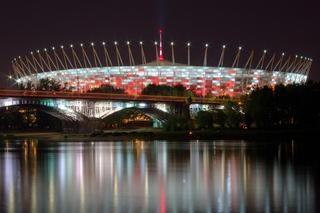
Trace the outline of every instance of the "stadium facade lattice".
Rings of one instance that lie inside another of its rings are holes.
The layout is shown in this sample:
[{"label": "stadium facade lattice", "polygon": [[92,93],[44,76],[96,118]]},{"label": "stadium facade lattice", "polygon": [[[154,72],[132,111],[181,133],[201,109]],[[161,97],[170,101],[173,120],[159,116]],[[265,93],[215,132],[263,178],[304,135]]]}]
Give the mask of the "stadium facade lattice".
[{"label": "stadium facade lattice", "polygon": [[160,34],[160,42],[154,42],[154,59],[147,63],[143,42],[132,43],[128,42],[122,46],[118,42],[110,43],[103,42],[99,44],[81,44],[76,46],[72,45],[35,51],[23,57],[17,57],[12,62],[15,79],[17,83],[25,85],[29,82],[36,88],[41,79],[47,78],[59,81],[63,88],[74,91],[83,92],[105,85],[111,85],[117,88],[122,88],[130,95],[138,95],[148,84],[167,85],[176,85],[180,84],[193,91],[200,96],[210,95],[215,96],[227,95],[236,96],[245,93],[258,86],[282,84],[305,83],[312,64],[312,59],[296,55],[292,57],[281,54],[270,54],[265,50],[258,54],[253,51],[244,54],[242,48],[238,47],[233,55],[229,66],[225,66],[225,56],[226,48],[224,44],[219,52],[218,63],[214,66],[208,65],[208,53],[209,45],[205,44],[203,48],[203,65],[191,65],[191,43],[185,45],[186,63],[175,63],[175,45],[172,41],[167,48],[170,60],[164,60],[162,39]]}]

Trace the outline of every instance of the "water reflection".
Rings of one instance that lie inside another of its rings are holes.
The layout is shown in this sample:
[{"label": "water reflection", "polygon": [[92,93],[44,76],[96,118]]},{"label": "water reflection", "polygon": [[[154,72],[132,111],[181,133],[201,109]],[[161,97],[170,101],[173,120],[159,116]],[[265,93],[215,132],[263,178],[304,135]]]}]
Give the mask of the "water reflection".
[{"label": "water reflection", "polygon": [[9,212],[25,211],[36,212],[79,212],[98,212],[102,210],[152,212],[210,212],[235,211],[246,212],[250,211],[313,212],[315,207],[314,175],[308,167],[294,165],[294,155],[300,155],[292,144],[262,147],[239,141],[231,142],[216,141],[212,142],[172,142],[158,141],[148,142],[140,141],[118,142],[70,143],[42,143],[35,141],[16,142],[12,141],[3,141],[0,147],[0,209]]}]

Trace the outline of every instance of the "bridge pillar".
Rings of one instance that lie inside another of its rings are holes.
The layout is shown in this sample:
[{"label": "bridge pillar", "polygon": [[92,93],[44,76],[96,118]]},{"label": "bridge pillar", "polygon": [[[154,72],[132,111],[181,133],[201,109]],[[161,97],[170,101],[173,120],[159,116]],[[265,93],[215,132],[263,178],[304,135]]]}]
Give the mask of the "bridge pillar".
[{"label": "bridge pillar", "polygon": [[190,104],[188,103],[173,103],[171,104],[170,105],[170,113],[173,114],[185,117],[185,118],[190,119]]}]

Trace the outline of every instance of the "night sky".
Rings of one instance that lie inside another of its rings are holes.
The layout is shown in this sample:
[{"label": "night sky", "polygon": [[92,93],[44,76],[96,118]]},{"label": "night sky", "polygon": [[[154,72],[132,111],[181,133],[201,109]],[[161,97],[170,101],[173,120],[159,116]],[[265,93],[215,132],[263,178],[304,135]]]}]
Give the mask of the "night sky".
[{"label": "night sky", "polygon": [[319,7],[315,1],[287,1],[275,0],[263,1],[257,0],[245,1],[216,1],[212,0],[198,1],[190,1],[182,0],[178,1],[160,0],[127,1],[123,0],[111,1],[73,1],[69,0],[61,1],[31,0],[17,1],[2,1],[0,7],[0,59],[1,87],[8,83],[3,78],[11,71],[11,61],[15,56],[24,55],[30,51],[63,44],[76,44],[81,42],[112,41],[116,40],[123,43],[125,40],[151,42],[158,38],[157,30],[161,25],[165,31],[165,42],[176,41],[177,45],[185,45],[184,42],[191,41],[193,46],[201,46],[207,41],[215,51],[224,43],[231,49],[241,45],[244,49],[267,50],[273,52],[285,52],[292,55],[298,54],[313,58],[314,62],[309,78],[316,81],[320,81],[320,29],[319,25],[320,21]]}]

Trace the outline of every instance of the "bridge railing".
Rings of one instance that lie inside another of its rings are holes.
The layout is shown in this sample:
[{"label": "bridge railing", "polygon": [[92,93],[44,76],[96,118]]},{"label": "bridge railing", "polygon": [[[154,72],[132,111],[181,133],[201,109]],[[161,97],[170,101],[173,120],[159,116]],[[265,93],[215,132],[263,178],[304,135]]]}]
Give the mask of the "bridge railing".
[{"label": "bridge railing", "polygon": [[54,91],[44,91],[22,90],[0,90],[0,97],[10,97],[41,98],[50,98],[73,99],[92,99],[97,100],[130,101],[138,101],[161,102],[172,102],[183,103],[181,102],[190,103],[196,103],[207,104],[222,103],[228,100],[234,100],[238,102],[239,98],[217,97],[209,97],[211,98],[203,97],[193,97],[171,96],[167,96],[145,95],[138,95],[134,96],[125,94],[99,93],[80,93],[76,92]]}]

